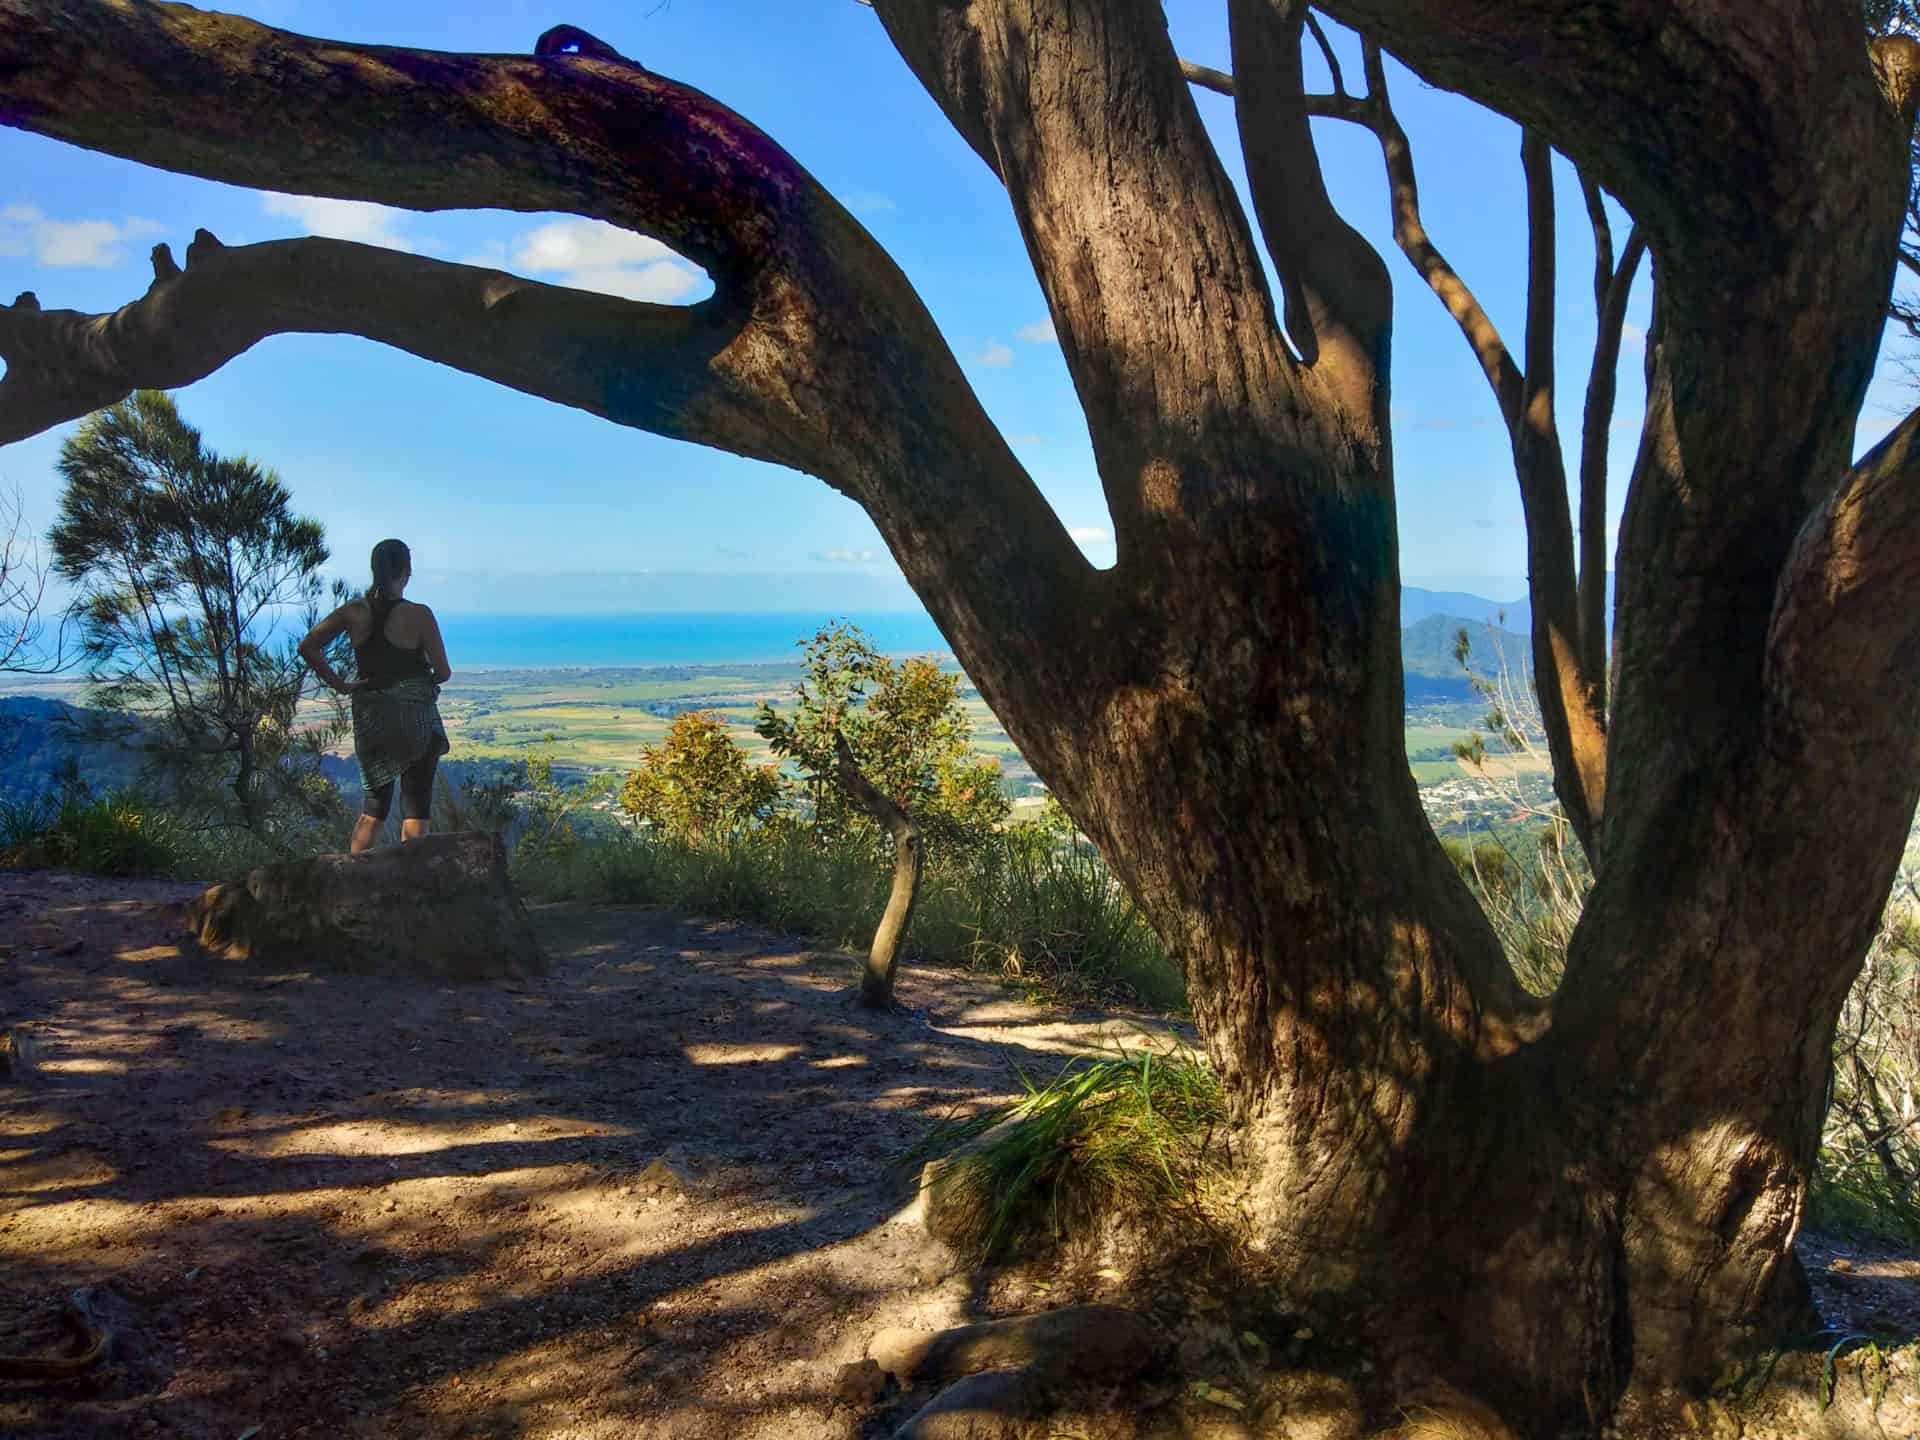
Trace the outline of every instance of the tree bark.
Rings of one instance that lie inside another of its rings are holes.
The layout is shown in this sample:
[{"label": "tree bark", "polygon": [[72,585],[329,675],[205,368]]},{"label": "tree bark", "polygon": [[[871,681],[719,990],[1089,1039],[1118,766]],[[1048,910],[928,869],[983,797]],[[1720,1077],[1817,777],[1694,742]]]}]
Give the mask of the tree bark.
[{"label": "tree bark", "polygon": [[911,815],[866,778],[843,735],[834,735],[838,781],[850,798],[863,807],[893,840],[895,864],[888,902],[879,920],[861,976],[860,1003],[868,1008],[883,1009],[892,1006],[897,960],[919,895],[924,859],[921,831]]},{"label": "tree bark", "polygon": [[[225,249],[208,238],[115,316],[0,308],[0,436],[31,434],[141,383],[183,383],[282,329],[356,332],[630,424],[808,470],[863,504],[984,696],[1179,957],[1210,1053],[1231,1089],[1266,1278],[1485,1394],[1535,1431],[1606,1413],[1626,1383],[1703,1382],[1778,1329],[1798,1301],[1789,1247],[1805,1194],[1834,1019],[1873,928],[1920,786],[1915,420],[1857,467],[1846,460],[1893,273],[1913,102],[1881,94],[1852,17],[1812,0],[1678,0],[1605,9],[1540,0],[1326,0],[1426,76],[1502,107],[1623,200],[1659,261],[1647,422],[1625,509],[1607,795],[1591,836],[1605,867],[1551,1005],[1527,997],[1425,822],[1405,757],[1384,270],[1328,205],[1305,120],[1335,104],[1300,92],[1298,0],[1233,0],[1234,65],[1264,82],[1237,102],[1254,206],[1287,310],[1283,324],[1246,214],[1199,121],[1155,0],[876,0],[881,21],[936,103],[1004,184],[1086,411],[1120,553],[1111,571],[1088,567],[988,420],[899,269],[790,156],[722,104],[591,45],[577,55],[461,56],[332,44],[170,5],[0,0],[0,118],[61,139],[235,183],[410,205],[573,211],[655,234],[708,268],[716,297],[686,311],[636,305],[318,239]],[[1514,412],[1544,434],[1544,369],[1530,388],[1509,361]],[[1577,665],[1578,606],[1556,626]]]}]

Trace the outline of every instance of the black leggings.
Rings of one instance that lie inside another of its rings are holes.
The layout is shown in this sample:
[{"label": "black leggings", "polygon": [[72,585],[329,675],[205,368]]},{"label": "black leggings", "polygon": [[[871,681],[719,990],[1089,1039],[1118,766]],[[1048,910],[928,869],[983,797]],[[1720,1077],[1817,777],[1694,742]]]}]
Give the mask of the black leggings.
[{"label": "black leggings", "polygon": [[[407,768],[399,778],[403,820],[426,820],[430,818],[434,782],[439,756],[437,752],[431,752]],[[379,787],[365,793],[362,813],[383,822],[388,816],[396,783],[391,780]]]}]

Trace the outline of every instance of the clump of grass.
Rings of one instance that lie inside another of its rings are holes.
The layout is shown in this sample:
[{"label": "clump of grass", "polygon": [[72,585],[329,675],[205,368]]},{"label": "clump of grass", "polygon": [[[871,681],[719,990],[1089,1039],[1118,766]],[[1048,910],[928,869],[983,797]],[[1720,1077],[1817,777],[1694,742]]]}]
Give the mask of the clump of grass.
[{"label": "clump of grass", "polygon": [[75,792],[62,797],[46,796],[20,802],[0,802],[0,864],[11,866],[47,866],[115,876],[172,873],[179,864],[184,841],[177,821],[165,811],[122,794],[90,799]]},{"label": "clump of grass", "polygon": [[928,1203],[936,1232],[957,1249],[980,1261],[1032,1241],[1095,1235],[1116,1222],[1157,1223],[1179,1213],[1204,1220],[1209,1185],[1224,1172],[1226,1156],[1212,1144],[1225,1127],[1224,1089],[1205,1061],[1180,1048],[1127,1050],[1117,1045],[1114,1057],[1073,1061],[1044,1084],[1022,1077],[1027,1094],[1014,1102],[938,1126],[903,1159],[909,1161],[948,1157],[928,1175]]}]

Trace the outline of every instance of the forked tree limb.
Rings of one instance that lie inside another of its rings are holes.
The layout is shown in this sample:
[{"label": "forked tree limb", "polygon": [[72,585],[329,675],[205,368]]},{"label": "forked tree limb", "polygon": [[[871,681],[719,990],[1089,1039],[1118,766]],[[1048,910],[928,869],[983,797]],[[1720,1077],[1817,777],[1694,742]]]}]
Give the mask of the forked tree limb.
[{"label": "forked tree limb", "polygon": [[[1321,10],[1379,43],[1431,84],[1466,94],[1534,129],[1585,168],[1658,238],[1663,264],[1739,267],[1761,260],[1766,244],[1752,243],[1731,254],[1718,238],[1729,233],[1789,237],[1815,222],[1812,175],[1828,155],[1866,147],[1882,124],[1860,57],[1861,27],[1858,9],[1793,0],[1755,0],[1732,28],[1698,2],[1583,7],[1558,0],[1317,0]],[[1777,57],[1792,54],[1818,82],[1784,92],[1778,84]],[[1726,134],[1728,143],[1675,147],[1675,133]],[[1695,224],[1702,213],[1723,217],[1724,227]],[[1696,251],[1689,241],[1693,235],[1717,237]]]},{"label": "forked tree limb", "polygon": [[[1379,140],[1387,170],[1396,244],[1454,318],[1480,363],[1508,430],[1528,525],[1530,600],[1534,616],[1533,661],[1543,724],[1555,763],[1556,787],[1588,858],[1597,864],[1605,786],[1604,649],[1597,667],[1589,664],[1581,633],[1574,535],[1566,494],[1565,464],[1553,412],[1555,251],[1550,149],[1530,133],[1523,148],[1529,204],[1529,278],[1525,368],[1518,364],[1476,295],[1433,242],[1423,222],[1411,145],[1392,107],[1381,47],[1362,37],[1365,96],[1338,95],[1302,97],[1304,113],[1353,121],[1368,128]],[[1182,61],[1183,77],[1236,98],[1250,177],[1259,206],[1259,175],[1272,166],[1259,135],[1249,132],[1245,114],[1261,108],[1276,71],[1272,57],[1261,55],[1264,71],[1257,78],[1243,61],[1261,53],[1238,42],[1233,76]],[[1289,257],[1276,253],[1275,262],[1284,279],[1290,273]],[[1292,40],[1297,75],[1298,27]]]},{"label": "forked tree limb", "polygon": [[1386,390],[1377,383],[1386,365],[1391,323],[1391,284],[1379,255],[1336,211],[1327,193],[1312,138],[1301,65],[1303,26],[1309,14],[1305,0],[1228,0],[1235,72],[1247,81],[1234,105],[1255,213],[1283,287],[1287,329],[1304,363],[1321,368],[1333,386],[1346,390],[1348,403],[1361,410]]},{"label": "forked tree limb", "polygon": [[[1379,439],[1370,392],[1358,410],[1304,370],[1287,348],[1247,217],[1182,81],[1160,6],[1140,0],[1045,0],[1033,7],[1003,1],[956,7],[881,0],[874,6],[898,50],[952,124],[1002,180],[1053,317],[1065,360],[1091,424],[1095,455],[1122,555],[1166,556],[1183,545],[1200,508],[1169,499],[1175,476],[1215,465],[1201,456],[1214,438],[1251,425],[1274,455],[1286,455],[1311,468]],[[1043,97],[1031,92],[1019,76],[1061,77]],[[1178,305],[1137,305],[1133,296],[1181,295]],[[1229,523],[1225,494],[1204,523]],[[1263,484],[1255,489],[1277,506],[1284,492]],[[1199,268],[1185,260],[1197,249],[1208,258]]]}]

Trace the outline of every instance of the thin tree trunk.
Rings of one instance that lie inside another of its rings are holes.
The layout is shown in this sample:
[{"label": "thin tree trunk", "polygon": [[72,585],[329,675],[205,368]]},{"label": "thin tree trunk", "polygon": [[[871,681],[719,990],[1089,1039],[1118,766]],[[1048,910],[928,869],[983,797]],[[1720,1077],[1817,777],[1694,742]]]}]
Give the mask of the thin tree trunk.
[{"label": "thin tree trunk", "polygon": [[922,835],[911,815],[866,778],[843,735],[834,734],[838,782],[855,802],[863,807],[890,836],[895,848],[895,865],[888,902],[875,932],[861,977],[860,1003],[868,1008],[883,1009],[892,1006],[897,961],[919,893],[924,863]]}]

